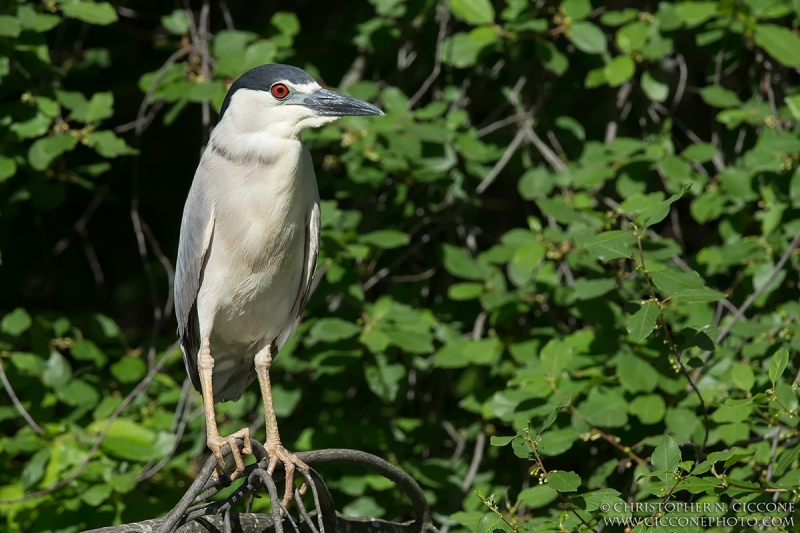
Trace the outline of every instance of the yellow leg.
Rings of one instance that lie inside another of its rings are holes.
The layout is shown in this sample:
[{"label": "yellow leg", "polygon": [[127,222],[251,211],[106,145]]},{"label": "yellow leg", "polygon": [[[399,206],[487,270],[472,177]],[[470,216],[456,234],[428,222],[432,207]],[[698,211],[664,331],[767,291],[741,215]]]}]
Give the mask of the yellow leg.
[{"label": "yellow leg", "polygon": [[[229,445],[237,469],[231,474],[231,480],[235,480],[244,470],[245,465],[241,454],[252,454],[252,447],[248,428],[246,427],[226,437],[221,437],[216,423],[212,381],[214,361],[210,353],[210,347],[208,339],[204,339],[198,357],[198,368],[200,376],[207,431],[207,445],[217,459],[219,473],[224,469],[225,464],[221,449],[225,444]],[[243,439],[244,446],[240,453],[236,439]]]},{"label": "yellow leg", "polygon": [[283,463],[286,475],[286,487],[283,504],[288,505],[292,498],[293,476],[296,467],[308,470],[308,466],[296,456],[284,448],[281,442],[273,402],[269,372],[272,363],[271,346],[267,345],[255,355],[255,365],[262,395],[266,421],[266,428],[267,438],[265,447],[269,457],[268,473],[272,475],[278,463]]}]

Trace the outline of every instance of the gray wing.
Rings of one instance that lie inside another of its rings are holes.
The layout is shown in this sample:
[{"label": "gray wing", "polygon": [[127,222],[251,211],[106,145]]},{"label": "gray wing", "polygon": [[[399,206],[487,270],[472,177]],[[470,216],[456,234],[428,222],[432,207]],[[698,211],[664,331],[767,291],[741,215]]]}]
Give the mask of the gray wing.
[{"label": "gray wing", "polygon": [[294,331],[298,320],[302,315],[311,294],[311,288],[318,258],[320,235],[320,208],[317,200],[312,209],[306,225],[306,232],[304,262],[304,268],[297,298],[293,307],[293,312],[287,325],[279,335],[276,342],[279,351]]},{"label": "gray wing", "polygon": [[197,357],[201,342],[196,304],[202,273],[213,235],[214,219],[213,204],[205,196],[202,185],[202,176],[203,168],[202,163],[196,174],[185,205],[182,219],[174,285],[174,301],[181,347],[187,372],[196,390],[201,391],[200,379],[197,364]]}]

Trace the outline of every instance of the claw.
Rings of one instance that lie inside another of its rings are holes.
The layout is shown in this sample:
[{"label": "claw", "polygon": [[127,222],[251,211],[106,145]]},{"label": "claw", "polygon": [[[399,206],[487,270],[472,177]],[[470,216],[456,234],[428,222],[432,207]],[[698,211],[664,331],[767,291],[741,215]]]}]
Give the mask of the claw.
[{"label": "claw", "polygon": [[[220,474],[224,471],[225,463],[221,450],[222,446],[229,445],[235,465],[235,469],[230,478],[231,482],[235,480],[244,472],[245,467],[242,455],[252,454],[252,445],[249,433],[249,428],[244,428],[226,437],[217,436],[210,436],[207,440],[207,445],[217,460],[218,465],[215,471]],[[238,446],[237,439],[242,439],[244,443],[244,447],[240,450]]]},{"label": "claw", "polygon": [[[284,465],[285,473],[285,483],[286,485],[284,497],[282,501],[285,508],[292,500],[292,490],[294,486],[294,473],[296,468],[300,468],[305,470],[309,470],[308,466],[294,454],[290,452],[280,444],[268,444],[265,446],[269,459],[267,471],[271,477],[279,462]],[[301,488],[301,494],[304,494],[304,490],[305,484]]]}]

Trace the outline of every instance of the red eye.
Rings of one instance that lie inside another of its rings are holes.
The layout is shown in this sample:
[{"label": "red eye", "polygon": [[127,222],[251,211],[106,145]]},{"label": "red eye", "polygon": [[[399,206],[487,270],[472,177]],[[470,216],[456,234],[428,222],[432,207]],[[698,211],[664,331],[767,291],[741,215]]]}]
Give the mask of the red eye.
[{"label": "red eye", "polygon": [[270,88],[271,93],[275,98],[280,99],[284,99],[289,95],[289,91],[288,87],[284,84],[280,83],[276,83]]}]

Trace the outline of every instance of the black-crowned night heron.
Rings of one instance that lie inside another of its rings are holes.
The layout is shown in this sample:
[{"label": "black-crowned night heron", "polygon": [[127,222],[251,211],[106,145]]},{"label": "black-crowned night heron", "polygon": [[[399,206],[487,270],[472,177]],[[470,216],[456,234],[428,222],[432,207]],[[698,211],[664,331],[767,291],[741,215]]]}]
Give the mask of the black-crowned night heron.
[{"label": "black-crowned night heron", "polygon": [[265,411],[270,475],[280,461],[285,465],[287,483],[284,504],[291,500],[290,483],[295,467],[306,466],[281,444],[272,398],[269,371],[273,358],[291,335],[308,299],[319,248],[319,195],[310,153],[298,137],[305,128],[322,126],[344,116],[384,114],[378,108],[361,100],[323,89],[304,69],[271,63],[250,70],[233,83],[221,107],[219,121],[199,162],[183,213],[175,278],[175,308],[184,360],[193,384],[203,397],[207,429],[207,444],[223,470],[224,462],[220,448],[229,443],[236,466],[234,478],[245,469],[236,438],[244,440],[243,454],[252,452],[248,427],[225,437],[220,436],[215,419],[215,402],[239,399],[248,385],[258,377]]}]

